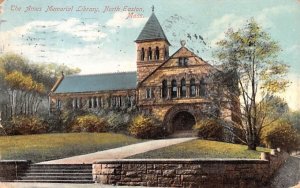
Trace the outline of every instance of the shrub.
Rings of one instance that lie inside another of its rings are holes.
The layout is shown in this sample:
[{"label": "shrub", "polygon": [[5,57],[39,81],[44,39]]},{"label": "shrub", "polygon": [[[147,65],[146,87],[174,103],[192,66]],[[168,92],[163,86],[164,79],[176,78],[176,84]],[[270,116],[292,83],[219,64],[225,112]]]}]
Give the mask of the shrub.
[{"label": "shrub", "polygon": [[163,134],[161,123],[157,120],[152,117],[143,115],[136,115],[138,116],[134,117],[129,127],[129,133],[134,136],[140,138],[154,138],[161,137]]},{"label": "shrub", "polygon": [[223,128],[219,123],[217,120],[209,118],[206,118],[208,119],[199,120],[193,128],[194,132],[195,130],[197,134],[200,138],[211,140],[219,140],[217,141],[223,140]]},{"label": "shrub", "polygon": [[261,142],[266,146],[270,148],[278,148],[278,147],[288,152],[291,152],[298,149],[299,151],[300,140],[300,136],[296,129],[291,126],[288,121],[282,120],[280,120],[273,125],[263,128],[260,138],[261,138]]},{"label": "shrub", "polygon": [[128,126],[130,122],[131,117],[130,114],[122,113],[110,112],[112,113],[107,114],[108,129],[111,131],[115,132],[119,132],[126,131]]},{"label": "shrub", "polygon": [[71,126],[71,131],[74,132],[105,132],[107,127],[107,121],[103,118],[99,117],[95,115],[90,114],[88,115],[84,115],[76,117]]},{"label": "shrub", "polygon": [[48,124],[41,119],[40,117],[36,116],[14,116],[11,121],[8,122],[8,130],[9,134],[17,135],[18,134],[26,135],[27,134],[35,134],[46,133],[48,129]]}]

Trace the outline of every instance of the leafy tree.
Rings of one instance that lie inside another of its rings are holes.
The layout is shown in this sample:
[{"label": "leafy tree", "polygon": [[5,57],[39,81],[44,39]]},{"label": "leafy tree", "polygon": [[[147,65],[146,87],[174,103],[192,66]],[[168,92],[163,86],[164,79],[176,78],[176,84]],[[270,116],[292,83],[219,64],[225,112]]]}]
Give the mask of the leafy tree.
[{"label": "leafy tree", "polygon": [[229,106],[225,103],[227,106],[223,105],[222,108],[236,109],[232,112],[238,121],[231,122],[233,127],[240,129],[241,135],[237,135],[241,141],[248,145],[248,149],[255,150],[260,143],[259,135],[266,120],[270,121],[269,114],[266,110],[266,102],[262,103],[261,101],[268,95],[272,95],[282,91],[287,87],[289,82],[285,78],[288,71],[288,66],[278,60],[277,56],[280,51],[280,48],[277,42],[271,39],[270,35],[264,31],[262,29],[252,18],[246,24],[244,27],[236,31],[229,29],[225,34],[225,39],[221,40],[217,42],[218,48],[215,53],[216,56],[222,63],[221,67],[222,71],[216,77],[220,87],[225,86],[227,92],[223,92],[222,101],[233,101]]},{"label": "leafy tree", "polygon": [[32,63],[28,60],[19,55],[13,54],[6,54],[1,56],[0,57],[0,111],[5,112],[5,118],[8,119],[15,115],[25,114],[26,115],[30,114],[34,114],[38,112],[43,101],[47,100],[47,94],[53,86],[55,82],[63,71],[65,75],[71,74],[75,74],[81,71],[76,68],[70,68],[64,65],[57,65],[53,63]]},{"label": "leafy tree", "polygon": [[296,151],[294,150],[299,150],[300,139],[300,135],[295,128],[293,128],[290,122],[286,119],[282,119],[280,120],[272,123],[272,126],[265,127],[262,130],[260,137],[262,143],[270,148],[276,148],[278,147],[289,152]]},{"label": "leafy tree", "polygon": [[295,111],[293,112],[289,112],[288,116],[288,120],[290,121],[292,125],[298,132],[300,135],[300,111]]}]

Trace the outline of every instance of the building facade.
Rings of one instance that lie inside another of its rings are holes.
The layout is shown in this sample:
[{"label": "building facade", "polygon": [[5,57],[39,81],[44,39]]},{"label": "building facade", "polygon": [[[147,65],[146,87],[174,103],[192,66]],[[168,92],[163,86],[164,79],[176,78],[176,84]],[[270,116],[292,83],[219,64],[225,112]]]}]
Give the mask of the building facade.
[{"label": "building facade", "polygon": [[[181,40],[181,48],[177,50],[174,54],[169,55],[169,48],[170,44],[157,18],[153,12],[135,42],[137,51],[136,56],[137,72],[131,72],[88,75],[62,76],[54,86],[49,95],[49,105],[51,111],[62,110],[66,108],[79,109],[120,109],[137,108],[140,112],[152,115],[162,121],[167,131],[172,132],[191,129],[194,124],[207,116],[212,104],[210,96],[215,90],[209,81],[209,75],[213,74],[217,70],[211,65],[185,47],[185,42]],[[221,110],[218,115],[224,118],[230,118],[231,114],[230,110]]]}]

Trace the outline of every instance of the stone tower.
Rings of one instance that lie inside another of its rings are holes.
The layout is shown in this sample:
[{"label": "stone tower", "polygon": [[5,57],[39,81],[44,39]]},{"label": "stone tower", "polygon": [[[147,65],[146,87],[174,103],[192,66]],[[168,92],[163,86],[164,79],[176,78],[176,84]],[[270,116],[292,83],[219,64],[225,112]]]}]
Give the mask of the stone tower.
[{"label": "stone tower", "polygon": [[141,32],[138,37],[135,41],[137,45],[137,78],[138,83],[139,83],[167,59],[169,58],[169,48],[170,44],[154,12],[154,7],[152,13],[150,17]]}]

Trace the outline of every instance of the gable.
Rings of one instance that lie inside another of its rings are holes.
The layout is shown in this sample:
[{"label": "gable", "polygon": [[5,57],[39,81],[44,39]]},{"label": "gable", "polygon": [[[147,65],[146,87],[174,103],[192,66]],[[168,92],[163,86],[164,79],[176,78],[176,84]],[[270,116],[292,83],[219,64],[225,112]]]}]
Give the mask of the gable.
[{"label": "gable", "polygon": [[[213,66],[206,62],[201,58],[196,55],[185,47],[182,47],[176,52],[167,60],[157,68],[139,84],[142,85],[157,84],[161,82],[161,80],[165,78],[184,77],[187,75],[195,77],[202,77],[208,74],[214,70],[216,69]],[[188,62],[187,66],[179,66],[179,58],[182,58],[180,57],[188,58]]]},{"label": "gable", "polygon": [[188,60],[188,66],[202,66],[206,65],[207,66],[212,66],[206,62],[202,59],[186,48],[184,47],[182,47],[176,52],[163,64],[162,68],[171,67],[178,67],[179,65],[179,58],[187,58]]}]

